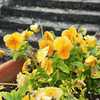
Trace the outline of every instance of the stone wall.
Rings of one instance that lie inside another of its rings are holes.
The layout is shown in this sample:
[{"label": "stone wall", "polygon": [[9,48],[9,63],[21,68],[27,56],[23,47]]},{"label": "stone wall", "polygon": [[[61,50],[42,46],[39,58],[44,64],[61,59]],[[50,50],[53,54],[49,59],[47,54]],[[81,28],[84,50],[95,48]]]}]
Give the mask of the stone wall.
[{"label": "stone wall", "polygon": [[0,5],[7,5],[12,4],[14,0],[0,0]]},{"label": "stone wall", "polygon": [[70,26],[70,25],[74,25],[77,27],[81,26],[81,25],[86,27],[89,33],[93,33],[100,32],[100,0],[1,0],[4,2],[4,6],[1,9],[1,13],[2,17],[0,20],[0,28],[15,30],[19,29],[23,29],[27,27],[29,25],[35,22],[37,22],[42,25],[45,29],[57,31],[57,34],[63,29]]},{"label": "stone wall", "polygon": [[10,2],[10,0],[0,0],[0,7],[3,5],[8,5]]}]

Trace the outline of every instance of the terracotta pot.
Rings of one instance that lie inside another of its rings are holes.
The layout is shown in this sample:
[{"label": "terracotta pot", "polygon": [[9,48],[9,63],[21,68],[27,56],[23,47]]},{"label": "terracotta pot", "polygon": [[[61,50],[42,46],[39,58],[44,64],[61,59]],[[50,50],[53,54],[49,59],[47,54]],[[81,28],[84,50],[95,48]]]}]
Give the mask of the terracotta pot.
[{"label": "terracotta pot", "polygon": [[25,60],[19,60],[13,61],[15,60],[10,60],[0,65],[0,82],[7,82],[14,81],[16,78],[17,74],[21,71],[24,61]]}]

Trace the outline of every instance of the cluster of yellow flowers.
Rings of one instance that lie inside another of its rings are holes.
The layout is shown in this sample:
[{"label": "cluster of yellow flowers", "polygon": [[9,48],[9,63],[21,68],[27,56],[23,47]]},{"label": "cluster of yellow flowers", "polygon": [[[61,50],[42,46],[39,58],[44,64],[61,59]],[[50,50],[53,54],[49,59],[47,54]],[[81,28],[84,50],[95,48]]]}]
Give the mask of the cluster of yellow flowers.
[{"label": "cluster of yellow flowers", "polygon": [[[49,75],[53,72],[52,63],[53,63],[51,59],[49,58],[47,58],[47,54],[49,57],[52,56],[55,52],[60,58],[64,59],[68,59],[70,55],[70,52],[73,46],[71,40],[72,42],[72,38],[74,37],[73,33],[74,35],[73,28],[75,27],[71,27],[68,31],[68,32],[66,30],[66,35],[63,31],[62,34],[62,36],[56,37],[55,37],[53,33],[48,31],[44,32],[43,38],[39,40],[39,45],[40,49],[38,50],[37,55],[36,54],[38,60],[41,64],[41,67],[44,68],[48,75]],[[69,34],[71,30],[71,32],[73,32],[72,36]],[[67,32],[68,33],[68,37],[67,34]]]},{"label": "cluster of yellow flowers", "polygon": [[[49,75],[53,72],[52,63],[53,63],[51,59],[49,57],[50,57],[54,54],[55,53],[62,59],[64,60],[69,58],[70,56],[71,51],[75,43],[78,44],[79,44],[80,48],[82,51],[82,52],[86,53],[88,52],[88,48],[90,47],[92,48],[96,46],[96,38],[93,36],[91,36],[87,35],[83,37],[81,33],[77,32],[76,28],[73,26],[70,27],[62,32],[61,35],[61,36],[56,37],[52,32],[46,31],[45,31],[43,36],[39,41],[39,47],[40,49],[38,51],[36,56],[39,63],[41,63],[41,67],[44,68],[48,75]],[[32,36],[34,31],[37,32],[38,32],[38,26],[36,23],[35,25],[31,25],[30,28],[31,30],[30,31],[26,30],[21,33],[17,32],[15,32],[11,34],[4,36],[4,41],[6,46],[11,49],[13,50],[17,50],[21,45],[23,42],[24,41],[28,39]],[[96,58],[92,55],[91,55],[85,60],[86,61],[84,62],[90,66],[95,66],[96,62]],[[2,51],[0,54],[4,54]],[[48,57],[46,56],[50,56]]]},{"label": "cluster of yellow flowers", "polygon": [[[41,63],[41,67],[45,69],[45,70],[48,74],[49,76],[53,71],[52,65],[52,61],[49,57],[48,59],[47,56],[51,56],[55,53],[62,59],[64,60],[69,58],[70,56],[71,51],[74,47],[75,44],[79,44],[80,48],[83,53],[87,53],[88,52],[88,48],[92,48],[96,46],[96,38],[93,36],[89,36],[87,35],[83,37],[81,33],[77,32],[76,28],[74,26],[70,26],[72,27],[68,27],[70,28],[65,30],[61,33],[61,36],[55,37],[53,33],[48,31],[44,32],[43,38],[39,40],[39,45],[40,49],[38,50],[37,57],[38,61]],[[90,55],[85,61],[85,63],[89,65],[90,66],[95,66],[96,62],[96,58],[92,55]]]},{"label": "cluster of yellow flowers", "polygon": [[34,33],[39,31],[39,27],[38,24],[35,24],[30,26],[30,30],[26,30],[21,33],[17,32],[15,32],[11,34],[4,36],[4,40],[5,44],[9,49],[16,50],[20,47],[23,42],[24,41],[29,39],[33,34]]},{"label": "cluster of yellow flowers", "polygon": [[[91,53],[90,52],[91,49],[96,48],[96,44],[97,42],[95,37],[89,35],[83,34],[79,31],[73,26],[70,27],[61,32],[61,36],[55,36],[53,32],[49,31],[45,31],[42,38],[38,41],[39,47],[39,49],[36,49],[36,52],[34,52],[34,58],[39,66],[44,69],[44,70],[47,74],[49,78],[52,73],[53,73],[55,69],[53,67],[54,62],[53,61],[53,57],[57,58],[57,57],[63,62],[64,62],[64,65],[67,65],[64,61],[66,61],[71,58],[71,53],[75,51],[73,51],[75,47],[76,46],[79,50],[79,52],[77,51],[78,54],[80,51],[86,56],[81,58],[83,59],[77,62],[82,63],[78,65],[81,67],[79,67],[75,69],[77,70],[76,74],[77,74],[76,76],[81,73],[85,71],[85,68],[86,67],[87,67],[87,69],[86,70],[92,68],[90,69],[95,69],[97,62],[97,57],[96,57]],[[39,32],[37,24],[30,26],[30,30],[26,30],[21,33],[17,32],[15,32],[11,34],[5,36],[4,39],[5,44],[9,49],[17,51],[15,50],[19,49],[23,42],[28,41],[28,39],[32,36],[34,32]],[[52,87],[47,87],[45,88],[41,88],[35,91],[31,90],[31,92],[33,91],[32,95],[28,95],[24,96],[22,100],[53,100],[51,99],[59,100],[62,94],[62,90],[60,88]],[[27,66],[31,65],[33,66],[35,65],[32,65],[32,60],[30,56],[28,55],[26,60],[22,68],[22,73],[19,73],[17,77],[18,87],[20,87],[26,82],[25,75],[28,71],[28,67]],[[84,82],[85,79],[80,79],[76,78],[76,80],[75,84],[77,84],[77,87],[85,87],[86,85]],[[33,67],[32,72],[31,70],[32,75],[36,73],[37,69],[38,66],[37,66]],[[0,51],[0,56],[4,55],[4,51]],[[86,66],[84,68],[80,66]],[[94,72],[90,74],[94,75]],[[63,65],[60,67],[64,67]],[[72,71],[75,72],[75,71],[76,70]],[[62,69],[61,71],[63,72]],[[80,58],[80,55],[79,56]],[[78,71],[78,74],[77,73]]]}]

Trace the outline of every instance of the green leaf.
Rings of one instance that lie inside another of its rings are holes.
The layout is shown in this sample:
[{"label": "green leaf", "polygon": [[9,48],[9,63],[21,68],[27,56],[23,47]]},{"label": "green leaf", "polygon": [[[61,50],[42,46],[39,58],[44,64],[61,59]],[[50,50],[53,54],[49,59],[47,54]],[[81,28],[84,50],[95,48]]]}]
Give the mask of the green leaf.
[{"label": "green leaf", "polygon": [[68,74],[69,73],[70,73],[69,67],[65,64],[63,63],[65,62],[60,62],[62,63],[58,63],[60,64],[56,67],[58,68],[63,72]]},{"label": "green leaf", "polygon": [[7,92],[2,92],[1,91],[0,96],[2,96],[7,100],[22,100],[21,93],[20,95],[16,92],[18,91],[13,90],[11,93]]},{"label": "green leaf", "polygon": [[91,50],[90,50],[92,55],[96,56],[94,55],[96,55],[96,50],[97,52],[96,48],[91,48]]},{"label": "green leaf", "polygon": [[17,93],[22,95],[23,96],[26,92],[28,90],[28,86],[27,88],[28,84],[24,84],[24,86],[20,87],[17,92]]},{"label": "green leaf", "polygon": [[57,70],[51,75],[51,79],[50,84],[52,85],[56,84],[56,83],[58,79],[57,74]]},{"label": "green leaf", "polygon": [[69,72],[70,74],[70,69],[67,65],[67,63],[66,65],[62,59],[56,59],[58,60],[54,60],[54,65],[53,63],[54,68],[60,69],[61,71],[68,74]]},{"label": "green leaf", "polygon": [[100,88],[98,88],[97,90],[96,88],[96,93],[99,94],[100,94]]},{"label": "green leaf", "polygon": [[46,72],[45,72],[43,68],[39,67],[40,68],[37,68],[36,76],[42,76],[40,77],[48,78],[48,76]]},{"label": "green leaf", "polygon": [[76,61],[71,63],[73,64],[71,65],[81,68],[79,67],[84,67],[85,66],[82,62]]},{"label": "green leaf", "polygon": [[27,84],[23,85],[25,86],[20,87],[17,91],[15,90],[14,90],[10,92],[0,92],[0,96],[4,97],[5,100],[22,100],[23,95],[24,96],[28,89],[27,86]]}]

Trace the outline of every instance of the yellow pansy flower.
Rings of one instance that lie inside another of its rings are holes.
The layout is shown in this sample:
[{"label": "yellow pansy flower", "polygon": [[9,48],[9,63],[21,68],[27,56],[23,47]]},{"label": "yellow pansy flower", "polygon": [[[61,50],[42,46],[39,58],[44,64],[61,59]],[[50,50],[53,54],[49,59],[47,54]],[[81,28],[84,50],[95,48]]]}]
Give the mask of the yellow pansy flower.
[{"label": "yellow pansy flower", "polygon": [[61,35],[63,36],[67,36],[72,42],[74,38],[77,33],[77,31],[75,27],[73,26],[71,26],[71,28],[70,26],[68,30],[64,30]]},{"label": "yellow pansy flower", "polygon": [[89,66],[94,67],[95,67],[97,61],[96,57],[95,57],[92,55],[90,55],[90,56],[86,58],[85,63],[86,64]]},{"label": "yellow pansy flower", "polygon": [[40,41],[39,39],[39,46],[40,48],[44,48],[48,46],[49,48],[48,54],[50,57],[53,53],[53,45],[54,37],[52,33],[52,32],[47,31],[45,32],[44,33],[43,37]]},{"label": "yellow pansy flower", "polygon": [[54,39],[53,33],[48,31],[45,31],[43,37],[44,39],[53,41]]},{"label": "yellow pansy flower", "polygon": [[83,38],[82,34],[78,33],[75,37],[75,42],[79,44],[80,44],[83,39]]},{"label": "yellow pansy flower", "polygon": [[89,36],[89,35],[85,37],[85,41],[86,41],[88,47],[95,47],[96,45],[96,38],[93,36]]},{"label": "yellow pansy flower", "polygon": [[77,34],[76,39],[75,37],[76,44],[77,42],[80,46],[80,48],[83,53],[87,53],[88,49],[86,43],[86,42],[81,34]]},{"label": "yellow pansy flower", "polygon": [[29,65],[31,65],[31,59],[27,59],[24,63],[22,69],[23,74],[24,73],[29,71]]},{"label": "yellow pansy flower", "polygon": [[36,33],[40,31],[39,25],[36,23],[32,25],[30,25],[31,32],[32,31]]},{"label": "yellow pansy flower", "polygon": [[72,44],[70,40],[66,37],[62,36],[64,37],[56,37],[56,39],[54,41],[54,49],[58,51],[64,48],[65,47],[69,50],[73,49],[72,48]]},{"label": "yellow pansy flower", "polygon": [[45,58],[41,63],[41,67],[45,70],[48,75],[52,74],[53,70],[52,63],[53,65],[53,61],[51,59]]},{"label": "yellow pansy flower", "polygon": [[57,37],[54,41],[54,49],[56,50],[58,55],[63,59],[68,59],[70,54],[70,52],[72,48],[73,47],[71,42],[67,37],[63,36],[64,37]]},{"label": "yellow pansy flower", "polygon": [[80,45],[80,48],[83,53],[87,53],[88,51],[88,49],[86,45]]},{"label": "yellow pansy flower", "polygon": [[30,38],[33,34],[33,32],[31,31],[26,30],[22,32],[22,34],[25,39],[26,40]]},{"label": "yellow pansy flower", "polygon": [[38,50],[36,56],[36,57],[38,61],[39,62],[43,61],[46,57],[48,54],[49,47],[44,47],[46,48],[40,49]]},{"label": "yellow pansy flower", "polygon": [[75,68],[74,71],[76,74],[78,76],[85,71],[85,68],[83,67],[79,67],[81,68]]},{"label": "yellow pansy flower", "polygon": [[8,48],[16,50],[17,49],[20,47],[24,39],[24,38],[20,33],[16,32],[13,33],[5,36],[4,35],[4,40],[5,44]]},{"label": "yellow pansy flower", "polygon": [[47,42],[48,41],[44,39],[40,39],[39,42],[39,48],[44,48],[48,46]]},{"label": "yellow pansy flower", "polygon": [[48,96],[58,97],[56,96],[60,97],[62,94],[62,90],[60,88],[48,87],[47,89],[46,87],[45,94]]},{"label": "yellow pansy flower", "polygon": [[22,100],[37,100],[32,96],[27,95],[23,97]]},{"label": "yellow pansy flower", "polygon": [[39,40],[39,47],[42,48],[49,47],[48,54],[50,57],[53,53],[53,41],[44,39],[40,39],[42,40]]},{"label": "yellow pansy flower", "polygon": [[5,51],[4,50],[0,50],[0,58],[1,58],[5,55]]},{"label": "yellow pansy flower", "polygon": [[68,59],[70,55],[70,51],[65,48],[62,49],[58,51],[57,50],[57,54],[61,57],[60,58],[64,59]]},{"label": "yellow pansy flower", "polygon": [[43,100],[47,100],[48,99],[44,99],[45,97],[50,97],[48,98],[52,97],[51,98],[50,100],[52,99],[53,96],[56,100],[60,100],[60,96],[61,97],[63,93],[61,89],[60,88],[52,87],[47,87],[45,88],[40,88],[38,91],[36,96],[41,99],[38,100],[42,100],[42,97],[43,99]]}]

